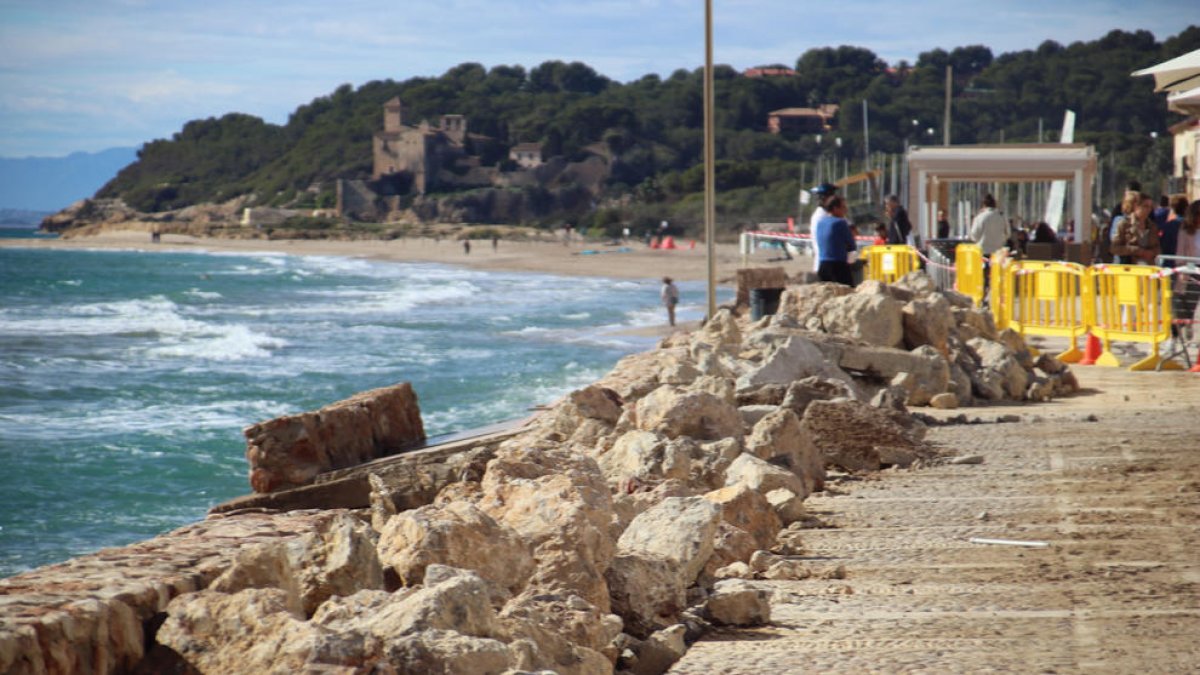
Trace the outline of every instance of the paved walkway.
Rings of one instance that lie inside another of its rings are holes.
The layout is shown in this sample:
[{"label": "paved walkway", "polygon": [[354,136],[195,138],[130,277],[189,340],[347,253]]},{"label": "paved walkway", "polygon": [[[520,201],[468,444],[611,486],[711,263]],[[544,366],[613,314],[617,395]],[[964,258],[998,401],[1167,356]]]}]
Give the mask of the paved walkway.
[{"label": "paved walkway", "polygon": [[[1080,396],[1043,405],[966,409],[958,412],[989,419],[1016,413],[1022,421],[931,428],[930,439],[945,448],[984,457],[981,465],[944,465],[832,482],[830,491],[810,499],[809,510],[832,528],[803,530],[804,557],[815,569],[845,565],[845,580],[759,581],[773,592],[773,625],[756,629],[717,631],[695,645],[669,673],[946,672],[1098,672],[1175,673],[1200,671],[1200,374],[1146,373],[1076,368],[1086,389]],[[1045,549],[970,543],[972,537],[1049,543]]]}]

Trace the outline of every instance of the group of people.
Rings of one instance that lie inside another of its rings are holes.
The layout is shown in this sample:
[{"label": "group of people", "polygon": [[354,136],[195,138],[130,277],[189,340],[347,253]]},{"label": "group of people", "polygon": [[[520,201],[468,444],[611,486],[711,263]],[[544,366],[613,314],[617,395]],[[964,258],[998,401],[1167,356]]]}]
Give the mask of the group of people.
[{"label": "group of people", "polygon": [[[857,258],[856,228],[847,220],[848,206],[844,197],[837,194],[837,186],[829,183],[823,183],[811,189],[819,202],[810,220],[810,229],[814,250],[814,270],[821,281],[840,283],[851,286],[855,285],[854,268],[859,262]],[[915,234],[906,211],[896,195],[888,195],[884,204],[888,222],[877,225],[873,243],[877,245],[915,244]]]}]

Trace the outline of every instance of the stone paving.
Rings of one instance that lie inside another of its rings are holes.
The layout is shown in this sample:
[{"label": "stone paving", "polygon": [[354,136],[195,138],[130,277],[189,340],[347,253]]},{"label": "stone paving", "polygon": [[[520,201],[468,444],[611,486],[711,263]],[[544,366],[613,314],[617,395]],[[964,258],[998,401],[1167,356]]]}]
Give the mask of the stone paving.
[{"label": "stone paving", "polygon": [[[983,456],[983,464],[943,465],[833,481],[830,490],[807,501],[810,512],[832,527],[803,530],[804,556],[814,568],[845,565],[845,580],[755,581],[772,591],[772,626],[715,631],[693,646],[669,673],[1068,672],[1200,672],[1200,398],[1200,376],[1179,374],[1121,374],[1111,370],[1102,375],[1117,389],[1063,406],[983,409],[983,418],[1016,412],[1021,422],[933,427],[928,437],[945,450]],[[971,537],[1048,542],[1046,549],[970,543]],[[1135,400],[1113,394],[1128,377],[1141,377]]]}]

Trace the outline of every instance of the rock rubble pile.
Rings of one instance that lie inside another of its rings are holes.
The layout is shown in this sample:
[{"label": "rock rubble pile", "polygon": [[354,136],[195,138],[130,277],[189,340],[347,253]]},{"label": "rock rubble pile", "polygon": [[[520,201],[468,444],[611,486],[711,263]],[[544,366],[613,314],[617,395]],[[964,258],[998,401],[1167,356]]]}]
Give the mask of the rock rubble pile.
[{"label": "rock rubble pile", "polygon": [[891,286],[868,282],[855,289],[826,284],[789,287],[782,296],[779,314],[751,324],[726,307],[693,334],[675,334],[653,351],[624,358],[602,381],[567,395],[518,434],[473,460],[474,469],[440,491],[432,504],[406,510],[397,508],[383,479],[373,479],[372,514],[338,511],[316,535],[247,549],[208,589],[172,600],[147,664],[179,657],[202,672],[422,672],[485,673],[552,671],[559,673],[662,673],[712,624],[750,625],[770,621],[769,599],[751,578],[845,577],[845,569],[814,571],[798,560],[806,496],[824,488],[827,468],[856,472],[910,464],[937,455],[908,406],[956,407],[978,401],[1046,399],[1078,388],[1068,368],[1049,356],[1034,357],[1017,333],[995,330],[991,317],[958,294],[937,292],[925,276],[914,274]]}]

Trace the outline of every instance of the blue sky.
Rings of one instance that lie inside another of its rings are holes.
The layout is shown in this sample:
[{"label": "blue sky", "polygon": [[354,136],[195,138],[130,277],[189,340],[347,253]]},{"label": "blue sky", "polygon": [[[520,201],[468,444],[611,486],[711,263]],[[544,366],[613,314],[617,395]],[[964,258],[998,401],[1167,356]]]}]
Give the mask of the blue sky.
[{"label": "blue sky", "polygon": [[[534,66],[546,60],[581,61],[619,82],[703,65],[703,3],[698,0],[421,0],[281,0],[0,0],[0,157],[49,156],[140,144],[175,133],[189,120],[242,111],[281,124],[293,109],[344,84],[437,75],[462,62]],[[1161,41],[1200,18],[1194,0],[1135,2],[1112,0],[973,2],[963,0],[802,2],[794,0],[714,0],[715,61],[741,68],[768,63],[792,64],[808,48],[846,44],[866,47],[892,63],[930,49],[985,43],[996,53],[1032,48],[1049,38],[1062,43],[1096,39],[1114,28],[1149,30]]]}]

